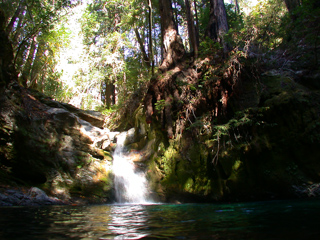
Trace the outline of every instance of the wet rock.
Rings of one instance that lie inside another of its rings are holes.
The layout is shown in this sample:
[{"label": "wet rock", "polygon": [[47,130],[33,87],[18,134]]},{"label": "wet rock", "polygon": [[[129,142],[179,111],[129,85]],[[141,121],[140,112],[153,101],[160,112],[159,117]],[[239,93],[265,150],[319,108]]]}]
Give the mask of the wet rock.
[{"label": "wet rock", "polygon": [[31,187],[33,188],[20,190],[21,189],[8,189],[0,193],[0,206],[30,206],[51,205],[59,205],[64,204],[64,202],[56,198],[50,197],[48,197],[46,193],[42,190],[36,187]]},{"label": "wet rock", "polygon": [[65,103],[62,103],[60,104],[70,112],[75,114],[76,115],[80,118],[88,122],[92,125],[102,129],[104,124],[105,118],[100,112],[89,110],[83,110],[75,107],[69,104]]},{"label": "wet rock", "polygon": [[42,205],[53,204],[55,201],[47,196],[47,194],[42,190],[36,187],[32,187],[29,191],[28,194],[28,198],[29,196],[32,200],[32,202],[37,203],[40,205]]},{"label": "wet rock", "polygon": [[38,96],[39,101],[40,101],[46,105],[53,108],[58,108],[63,109],[90,123],[90,124],[94,126],[102,129],[104,125],[105,121],[105,116],[99,112],[90,110],[84,110],[77,108],[70,104],[58,102],[49,98],[38,92],[35,93],[35,91],[36,90],[31,90],[32,92]]},{"label": "wet rock", "polygon": [[[111,167],[107,164],[113,158],[110,154],[113,134],[109,137],[110,130],[100,128],[81,118],[75,113],[69,111],[61,104],[57,104],[51,107],[40,102],[26,90],[21,92],[18,88],[19,93],[12,94],[16,96],[22,95],[26,102],[20,106],[7,97],[0,98],[4,107],[0,108],[0,118],[4,121],[0,122],[0,131],[1,143],[7,143],[0,147],[0,183],[4,175],[6,181],[15,183],[16,179],[29,185],[45,185],[48,190],[59,195],[58,190],[62,189],[66,196],[85,196],[89,198],[93,195],[99,195],[105,201],[111,193],[112,188],[108,181]],[[30,196],[15,190],[10,191],[0,199],[2,205],[35,205],[52,204],[56,202],[37,189],[31,189]],[[56,185],[56,176],[62,176],[58,183]],[[83,172],[87,177],[82,181]],[[96,113],[89,114],[100,116]]]},{"label": "wet rock", "polygon": [[63,127],[69,127],[79,125],[79,122],[76,116],[68,111],[60,108],[50,108],[47,112],[52,115],[53,120],[54,120],[59,123],[60,126]]},{"label": "wet rock", "polygon": [[135,140],[135,132],[136,134],[135,128],[132,128],[128,130],[127,133],[125,143],[127,145],[132,143],[135,142],[136,138]]}]

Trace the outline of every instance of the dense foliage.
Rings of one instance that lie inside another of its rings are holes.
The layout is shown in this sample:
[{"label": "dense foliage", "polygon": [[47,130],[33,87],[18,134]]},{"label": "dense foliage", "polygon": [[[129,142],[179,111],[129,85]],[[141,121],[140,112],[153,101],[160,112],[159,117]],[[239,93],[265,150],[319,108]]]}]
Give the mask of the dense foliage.
[{"label": "dense foliage", "polygon": [[[24,86],[36,89],[58,100],[71,103],[79,107],[100,109],[121,106],[151,78],[161,64],[164,57],[160,12],[162,8],[157,1],[130,0],[125,2],[104,0],[94,1],[40,1],[30,0],[10,1],[2,0],[0,5],[5,13],[7,32],[13,45],[14,53],[14,63],[18,73],[20,83]],[[304,57],[311,59],[314,67],[318,65],[319,25],[319,4],[314,0],[295,1],[291,0],[275,0],[259,1],[257,5],[251,5],[249,1],[228,1],[234,4],[226,4],[226,9],[229,31],[215,40],[210,34],[212,7],[220,1],[198,1],[172,1],[173,17],[187,53],[193,53],[196,46],[191,44],[194,38],[199,46],[199,53],[201,58],[212,55],[225,43],[230,53],[240,51],[244,57],[253,56],[260,58],[283,45],[301,49],[307,44],[310,49]],[[194,25],[193,38],[190,34],[190,21]]]},{"label": "dense foliage", "polygon": [[19,78],[19,82],[24,86],[40,90],[52,95],[58,94],[59,90],[59,77],[62,73],[55,71],[56,59],[55,57],[59,52],[62,46],[66,44],[68,34],[64,26],[59,24],[67,15],[72,8],[77,5],[76,1],[51,1],[23,0],[21,1],[1,1],[0,6],[5,15],[6,26],[5,30],[9,36],[13,46],[14,56],[14,62]]}]

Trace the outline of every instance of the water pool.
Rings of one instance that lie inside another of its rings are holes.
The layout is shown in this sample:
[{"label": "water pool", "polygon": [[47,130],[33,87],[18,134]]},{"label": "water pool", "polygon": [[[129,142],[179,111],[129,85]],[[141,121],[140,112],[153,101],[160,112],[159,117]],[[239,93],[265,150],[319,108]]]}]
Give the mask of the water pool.
[{"label": "water pool", "polygon": [[0,207],[0,239],[17,239],[21,240],[28,239],[136,239],[228,239],[282,239],[320,239],[320,200],[297,200],[293,201],[275,201],[221,204],[160,204],[138,205],[131,204],[113,205],[67,206],[23,207]]}]

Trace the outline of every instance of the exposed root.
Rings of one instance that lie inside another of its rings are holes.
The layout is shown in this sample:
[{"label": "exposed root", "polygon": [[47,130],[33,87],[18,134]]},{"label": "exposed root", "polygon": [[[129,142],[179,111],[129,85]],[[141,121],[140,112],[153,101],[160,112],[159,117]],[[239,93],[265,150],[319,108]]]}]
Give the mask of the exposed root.
[{"label": "exposed root", "polygon": [[[234,92],[241,76],[242,66],[237,53],[233,53],[227,62],[222,62],[215,67],[213,63],[214,59],[208,57],[194,64],[181,63],[174,68],[163,73],[149,83],[147,92],[144,99],[144,104],[146,115],[147,123],[151,123],[154,121],[160,121],[163,127],[166,131],[169,139],[176,137],[184,131],[200,124],[199,120],[206,114],[210,112],[213,116],[211,120],[218,123],[222,122],[226,119],[228,112],[228,103]],[[223,67],[224,63],[228,67]]]}]

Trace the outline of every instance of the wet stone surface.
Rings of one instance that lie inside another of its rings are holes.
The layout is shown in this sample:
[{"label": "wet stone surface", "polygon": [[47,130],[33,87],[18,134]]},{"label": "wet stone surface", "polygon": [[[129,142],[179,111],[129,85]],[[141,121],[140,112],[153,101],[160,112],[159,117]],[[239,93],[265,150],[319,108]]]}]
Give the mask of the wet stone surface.
[{"label": "wet stone surface", "polygon": [[56,198],[50,197],[43,191],[41,189],[34,187],[33,187],[29,189],[10,189],[2,190],[0,194],[0,206],[31,206],[52,205],[59,205],[64,204],[64,202]]}]

